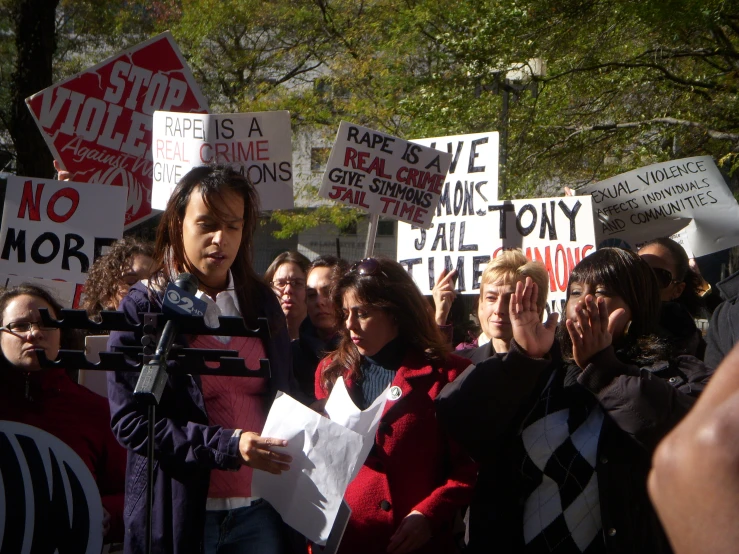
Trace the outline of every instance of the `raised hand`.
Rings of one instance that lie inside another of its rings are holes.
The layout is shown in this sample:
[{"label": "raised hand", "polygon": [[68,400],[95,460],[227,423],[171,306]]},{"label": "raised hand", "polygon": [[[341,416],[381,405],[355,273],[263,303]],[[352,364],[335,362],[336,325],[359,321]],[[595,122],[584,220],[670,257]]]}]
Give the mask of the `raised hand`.
[{"label": "raised hand", "polygon": [[439,276],[432,290],[432,294],[435,306],[435,318],[437,325],[445,325],[454,299],[456,295],[454,288],[457,273],[456,269],[449,272],[444,268]]},{"label": "raised hand", "polygon": [[287,441],[273,438],[261,437],[258,433],[252,432],[243,432],[240,438],[239,449],[244,464],[255,469],[259,469],[271,473],[280,475],[282,471],[286,471],[290,469],[289,464],[292,460],[291,456],[273,450],[274,447],[283,447],[287,445]]},{"label": "raised hand", "polygon": [[529,356],[539,359],[549,352],[553,343],[559,314],[555,313],[550,314],[546,323],[542,323],[539,309],[536,303],[538,296],[538,285],[528,276],[524,285],[522,281],[517,282],[515,292],[511,295],[509,307],[509,315],[514,339],[520,347],[524,349]]},{"label": "raised hand", "polygon": [[627,314],[623,308],[616,309],[609,315],[604,297],[596,299],[591,295],[587,295],[575,306],[575,318],[566,320],[566,326],[573,345],[573,356],[576,363],[581,369],[585,369],[593,356],[611,345],[613,341],[614,329],[625,328]]}]

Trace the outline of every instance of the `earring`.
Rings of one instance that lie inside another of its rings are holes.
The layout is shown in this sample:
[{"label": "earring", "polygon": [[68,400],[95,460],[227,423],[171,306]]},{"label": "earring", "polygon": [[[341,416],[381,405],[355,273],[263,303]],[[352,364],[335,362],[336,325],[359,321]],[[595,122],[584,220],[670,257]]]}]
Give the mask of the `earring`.
[{"label": "earring", "polygon": [[626,325],[624,329],[623,335],[628,337],[628,333],[632,323],[632,320],[629,320]]}]

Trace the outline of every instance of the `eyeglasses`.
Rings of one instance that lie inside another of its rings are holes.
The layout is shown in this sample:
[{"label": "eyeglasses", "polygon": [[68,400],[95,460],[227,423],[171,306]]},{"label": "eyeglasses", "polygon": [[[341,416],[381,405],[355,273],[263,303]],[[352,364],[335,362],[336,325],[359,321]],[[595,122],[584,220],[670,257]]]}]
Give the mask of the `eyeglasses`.
[{"label": "eyeglasses", "polygon": [[352,264],[349,273],[357,272],[360,276],[377,276],[382,275],[387,278],[387,274],[382,269],[379,261],[374,258],[366,258]]},{"label": "eyeglasses", "polygon": [[661,288],[666,288],[672,284],[676,284],[682,282],[673,279],[673,275],[670,271],[662,268],[652,268],[653,271]]},{"label": "eyeglasses", "polygon": [[40,331],[45,332],[52,331],[58,329],[55,327],[45,327],[42,322],[10,322],[6,326],[0,327],[0,330],[5,330],[16,334],[29,333],[34,326]]},{"label": "eyeglasses", "polygon": [[296,279],[278,279],[274,280],[270,283],[272,287],[279,290],[283,290],[289,285],[296,289],[301,289],[305,288],[306,284],[305,279],[298,278]]}]

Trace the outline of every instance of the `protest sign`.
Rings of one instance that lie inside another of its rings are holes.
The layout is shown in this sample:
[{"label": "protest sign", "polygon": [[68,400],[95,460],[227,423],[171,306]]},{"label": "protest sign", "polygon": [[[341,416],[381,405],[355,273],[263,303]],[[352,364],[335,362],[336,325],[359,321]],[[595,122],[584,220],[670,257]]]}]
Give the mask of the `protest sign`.
[{"label": "protest sign", "polygon": [[0,274],[0,288],[8,288],[18,286],[24,284],[32,284],[43,288],[50,292],[55,299],[65,308],[78,308],[77,288],[81,289],[82,285],[68,282],[24,276]]},{"label": "protest sign", "polygon": [[80,456],[67,444],[55,436],[39,428],[22,423],[3,420],[0,424],[0,442],[2,449],[0,460],[0,549],[3,553],[48,552],[73,552],[81,554],[99,554],[102,550],[105,515],[98,486],[90,470]]},{"label": "protest sign", "polygon": [[435,222],[429,231],[409,226],[399,227],[397,259],[409,272],[423,293],[430,294],[436,280],[443,269],[458,271],[456,290],[463,294],[480,294],[480,278],[489,260],[505,249],[521,248],[528,258],[543,262],[549,274],[549,309],[561,311],[571,270],[582,258],[596,249],[590,197],[574,197],[527,199],[474,204],[470,194],[466,197],[478,216],[457,221]]},{"label": "protest sign", "polygon": [[261,210],[293,209],[293,177],[290,115],[288,111],[261,112],[256,113],[203,115],[158,111],[154,114],[152,151],[154,164],[153,175],[152,208],[164,209],[173,190],[180,178],[194,167],[210,163],[228,164],[243,175],[247,175],[259,192]]},{"label": "protest sign", "polygon": [[122,237],[125,207],[126,190],[120,187],[9,176],[8,180],[0,236],[0,273],[55,279],[60,279],[74,283],[83,283],[90,266],[106,247]]},{"label": "protest sign", "polygon": [[152,216],[151,193],[153,167],[151,151],[152,116],[156,110],[172,110],[201,113],[207,111],[207,104],[170,33],[165,32],[80,73],[31,96],[26,101],[53,155],[70,174],[71,181],[123,186],[128,189],[126,226],[138,223]]},{"label": "protest sign", "polygon": [[446,175],[452,160],[453,155],[347,122],[341,122],[335,143],[330,155],[319,193],[320,197],[330,199],[368,212],[372,214],[411,223],[425,229],[430,227],[436,206],[444,184]]},{"label": "protest sign", "polygon": [[625,173],[579,189],[579,193],[591,195],[596,218],[596,235],[599,246],[620,246],[633,249],[643,242],[654,238],[670,236],[685,228],[686,250],[698,257],[739,245],[739,207],[718,169],[710,156],[700,156],[655,164]]}]

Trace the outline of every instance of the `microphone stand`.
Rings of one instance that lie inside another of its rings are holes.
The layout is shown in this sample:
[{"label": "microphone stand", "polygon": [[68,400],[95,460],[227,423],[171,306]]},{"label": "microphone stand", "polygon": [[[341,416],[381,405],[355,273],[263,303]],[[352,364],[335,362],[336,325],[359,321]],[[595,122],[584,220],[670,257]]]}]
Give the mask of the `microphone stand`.
[{"label": "microphone stand", "polygon": [[[100,362],[94,363],[88,360],[83,350],[59,350],[56,360],[49,360],[43,349],[35,349],[41,368],[59,368],[110,371],[140,372],[145,365],[154,359],[153,350],[167,321],[175,318],[178,322],[178,334],[257,337],[264,340],[270,337],[267,318],[258,318],[258,329],[249,329],[241,317],[219,316],[219,326],[214,328],[206,325],[203,316],[187,316],[162,313],[143,313],[143,324],[132,324],[121,311],[104,311],[100,313],[101,321],[97,322],[89,319],[85,310],[61,309],[58,319],[52,318],[47,309],[40,308],[39,313],[43,326],[64,329],[77,329],[95,332],[108,331],[123,331],[141,334],[141,347],[135,346],[116,347],[117,352],[100,352]],[[260,368],[256,370],[247,368],[243,359],[233,350],[172,348],[166,361],[174,361],[178,371],[187,374],[271,378],[270,360],[260,358]],[[152,554],[152,520],[155,444],[155,428],[156,408],[160,399],[150,394],[136,398],[147,404],[148,427],[147,460],[146,553]],[[220,362],[217,368],[210,368],[205,362]],[[138,363],[130,363],[127,358],[139,359]]]}]

